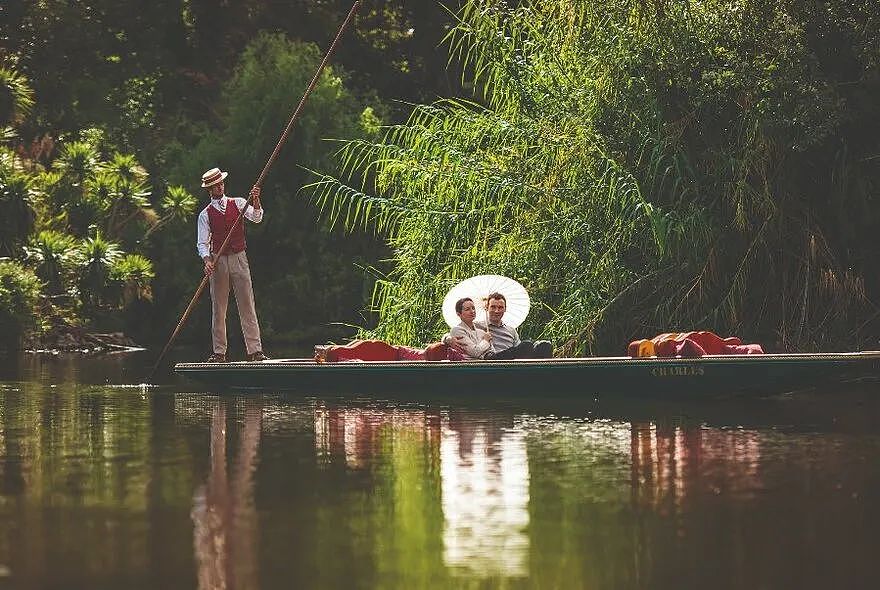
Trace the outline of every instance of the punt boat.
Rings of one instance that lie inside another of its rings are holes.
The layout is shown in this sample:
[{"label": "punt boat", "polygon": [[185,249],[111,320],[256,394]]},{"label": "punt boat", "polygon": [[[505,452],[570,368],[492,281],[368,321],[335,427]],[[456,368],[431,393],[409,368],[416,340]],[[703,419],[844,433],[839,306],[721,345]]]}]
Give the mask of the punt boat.
[{"label": "punt boat", "polygon": [[627,396],[707,396],[715,394],[774,394],[848,381],[880,378],[880,351],[859,352],[705,356],[697,358],[656,358],[607,357],[465,361],[351,361],[321,364],[313,359],[280,359],[257,362],[203,363],[177,363],[175,372],[218,390],[252,390],[295,391],[306,393],[383,394],[410,394],[416,397],[421,393],[520,395]]}]

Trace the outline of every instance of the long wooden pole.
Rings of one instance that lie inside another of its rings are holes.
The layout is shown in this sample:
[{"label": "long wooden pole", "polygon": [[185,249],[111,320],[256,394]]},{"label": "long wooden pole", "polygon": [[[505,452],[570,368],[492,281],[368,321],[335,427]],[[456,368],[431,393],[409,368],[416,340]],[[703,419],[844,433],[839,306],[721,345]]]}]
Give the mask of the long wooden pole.
[{"label": "long wooden pole", "polygon": [[[338,31],[305,92],[254,185],[254,187],[261,187],[266,175],[278,156],[282,147],[286,141],[308,98],[316,86],[325,67],[329,61],[344,32],[360,6],[360,1],[358,0],[354,4]],[[206,274],[202,279],[193,297],[158,358],[146,382],[151,382],[157,370],[180,331],[186,322],[200,296],[208,283],[210,277]],[[242,221],[244,214],[253,199],[253,194],[249,194],[245,207],[241,210],[227,236],[216,253],[216,257],[223,253],[235,229]]]}]

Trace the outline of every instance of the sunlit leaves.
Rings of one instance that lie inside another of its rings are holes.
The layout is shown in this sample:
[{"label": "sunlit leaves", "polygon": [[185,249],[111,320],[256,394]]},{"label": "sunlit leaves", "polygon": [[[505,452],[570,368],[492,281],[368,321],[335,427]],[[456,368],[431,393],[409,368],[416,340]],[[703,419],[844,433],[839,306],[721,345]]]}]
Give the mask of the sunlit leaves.
[{"label": "sunlit leaves", "polygon": [[59,156],[54,163],[54,168],[64,174],[66,182],[73,186],[82,186],[85,181],[89,179],[95,174],[99,160],[99,154],[96,148],[91,143],[80,141],[72,141],[62,145]]},{"label": "sunlit leaves", "polygon": [[136,300],[152,300],[151,282],[155,275],[151,261],[142,255],[136,254],[128,254],[115,259],[110,266],[110,278],[121,285],[123,302],[127,305]]},{"label": "sunlit leaves", "polygon": [[56,295],[62,293],[66,287],[66,281],[74,265],[78,262],[75,249],[76,239],[71,235],[47,229],[36,234],[25,248],[26,260],[34,267],[37,274],[45,284],[45,289],[49,295]]},{"label": "sunlit leaves", "polygon": [[88,306],[94,308],[104,303],[106,299],[106,291],[109,285],[112,267],[125,255],[118,243],[110,241],[103,237],[100,232],[96,232],[93,236],[87,237],[78,245],[75,255],[75,259],[78,270],[79,285],[83,302]]},{"label": "sunlit leaves", "polygon": [[198,200],[183,187],[177,186],[170,186],[161,200],[161,206],[163,217],[180,220],[185,219],[192,215],[198,205]]},{"label": "sunlit leaves", "polygon": [[190,218],[198,206],[198,200],[182,186],[169,186],[162,198],[160,203],[161,215],[151,228],[147,231],[146,236],[150,236],[155,231],[170,223],[178,223],[186,221]]},{"label": "sunlit leaves", "polygon": [[0,127],[21,122],[32,110],[34,103],[34,95],[27,78],[23,75],[7,60],[0,60]]},{"label": "sunlit leaves", "polygon": [[101,166],[102,170],[118,180],[120,182],[126,182],[132,184],[140,184],[146,181],[148,177],[146,170],[139,164],[135,156],[128,154],[122,154],[117,152],[113,154],[111,158]]}]

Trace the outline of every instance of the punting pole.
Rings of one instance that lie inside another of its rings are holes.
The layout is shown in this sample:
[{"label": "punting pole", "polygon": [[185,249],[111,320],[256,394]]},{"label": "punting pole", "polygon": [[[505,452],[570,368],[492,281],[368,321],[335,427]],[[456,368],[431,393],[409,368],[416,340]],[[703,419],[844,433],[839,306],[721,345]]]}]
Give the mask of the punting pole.
[{"label": "punting pole", "polygon": [[[305,92],[254,185],[260,188],[270,168],[276,159],[282,147],[286,141],[308,98],[318,83],[320,76],[331,57],[344,32],[360,6],[360,1],[358,0],[354,4],[338,31]],[[148,383],[152,381],[157,370],[180,331],[186,322],[196,303],[209,281],[208,275],[204,275],[193,297],[155,363],[147,380]],[[240,212],[226,238],[221,245],[217,253],[218,256],[222,254],[231,238],[233,231],[242,221],[244,214],[253,199],[249,193],[246,205]]]}]

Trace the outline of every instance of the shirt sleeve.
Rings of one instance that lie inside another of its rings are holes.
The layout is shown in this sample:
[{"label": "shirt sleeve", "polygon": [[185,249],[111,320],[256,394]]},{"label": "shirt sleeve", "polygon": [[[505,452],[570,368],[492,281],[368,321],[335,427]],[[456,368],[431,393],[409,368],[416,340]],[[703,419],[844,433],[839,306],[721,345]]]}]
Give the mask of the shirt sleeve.
[{"label": "shirt sleeve", "polygon": [[511,328],[511,330],[513,337],[513,345],[511,346],[517,346],[521,343],[521,339],[516,328]]},{"label": "shirt sleeve", "polygon": [[[482,338],[483,330],[477,329],[475,334],[460,326],[456,326],[451,330],[450,334],[454,337],[464,336],[464,342],[462,345],[466,355],[471,358],[482,358],[489,349],[490,343]],[[476,342],[474,339],[476,336]]]},{"label": "shirt sleeve", "polygon": [[[248,205],[244,215],[247,219],[255,223],[260,223],[263,218],[263,208],[257,210],[252,205]],[[239,210],[243,208],[247,202],[247,199],[241,198],[235,198],[236,205]]]},{"label": "shirt sleeve", "polygon": [[199,257],[203,259],[205,257],[210,255],[210,242],[211,236],[208,217],[207,209],[204,209],[199,215],[197,223],[197,242],[196,244]]}]

